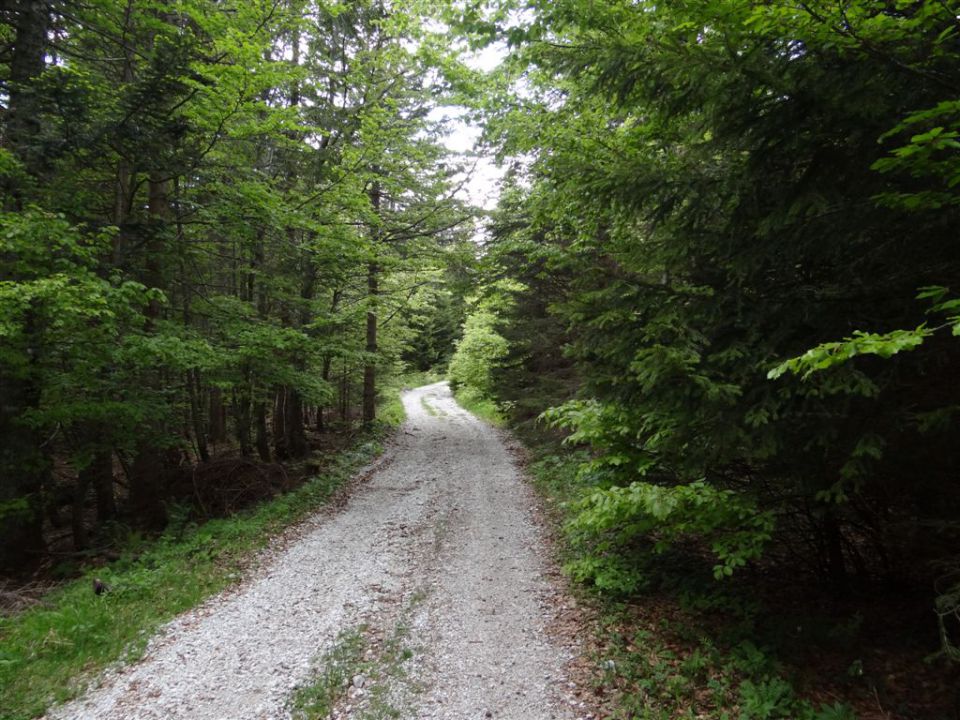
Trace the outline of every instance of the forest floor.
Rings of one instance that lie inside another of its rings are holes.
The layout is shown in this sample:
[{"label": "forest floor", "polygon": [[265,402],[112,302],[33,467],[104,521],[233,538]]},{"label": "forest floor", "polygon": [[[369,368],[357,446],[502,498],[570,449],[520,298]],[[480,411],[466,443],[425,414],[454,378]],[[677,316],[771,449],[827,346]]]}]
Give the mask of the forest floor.
[{"label": "forest floor", "polygon": [[315,515],[282,538],[256,562],[248,580],[169,623],[151,642],[139,663],[110,669],[86,695],[51,712],[48,718],[203,719],[312,717],[465,719],[469,718],[562,719],[589,717],[569,668],[579,653],[568,620],[574,601],[567,596],[549,557],[534,491],[525,483],[502,434],[458,407],[444,382],[405,392],[403,400],[408,418],[390,449],[369,471],[343,506]]}]

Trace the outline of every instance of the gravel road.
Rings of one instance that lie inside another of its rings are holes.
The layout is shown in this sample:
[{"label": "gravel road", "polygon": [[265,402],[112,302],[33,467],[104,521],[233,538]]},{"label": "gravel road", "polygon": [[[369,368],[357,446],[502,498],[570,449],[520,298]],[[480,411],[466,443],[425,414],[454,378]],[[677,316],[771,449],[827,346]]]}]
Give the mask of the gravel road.
[{"label": "gravel road", "polygon": [[364,671],[349,681],[332,717],[366,719],[389,717],[464,720],[487,717],[520,720],[572,720],[586,713],[575,701],[564,669],[574,652],[547,630],[562,595],[549,581],[540,528],[534,518],[535,499],[520,474],[500,433],[458,407],[444,382],[408,391],[403,398],[408,418],[392,446],[340,511],[319,514],[305,523],[292,542],[279,543],[260,560],[255,577],[171,622],[152,640],[141,662],[109,671],[87,695],[52,712],[50,718],[231,720],[289,718],[293,692],[321,672],[343,632],[353,630],[365,638]]}]

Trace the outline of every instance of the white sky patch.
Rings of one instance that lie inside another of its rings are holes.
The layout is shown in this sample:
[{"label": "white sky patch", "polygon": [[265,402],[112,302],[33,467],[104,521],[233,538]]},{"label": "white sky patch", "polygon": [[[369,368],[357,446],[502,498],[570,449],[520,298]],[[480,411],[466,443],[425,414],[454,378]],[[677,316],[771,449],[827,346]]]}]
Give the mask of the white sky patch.
[{"label": "white sky patch", "polygon": [[[451,152],[455,153],[467,168],[469,175],[463,188],[468,203],[486,210],[495,209],[499,198],[500,182],[505,172],[504,168],[498,167],[492,156],[478,146],[483,127],[469,121],[466,108],[454,106],[440,106],[431,113],[431,119],[437,121],[446,120],[449,132],[441,141]],[[494,69],[507,56],[507,47],[501,43],[496,43],[477,52],[469,53],[462,58],[464,63],[472,69],[488,72]]]}]

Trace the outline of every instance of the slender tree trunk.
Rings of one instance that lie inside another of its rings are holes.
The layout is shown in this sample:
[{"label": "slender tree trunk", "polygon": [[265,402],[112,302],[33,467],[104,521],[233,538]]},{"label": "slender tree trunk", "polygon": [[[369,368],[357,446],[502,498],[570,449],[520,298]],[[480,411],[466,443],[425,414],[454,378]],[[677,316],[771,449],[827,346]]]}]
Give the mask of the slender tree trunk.
[{"label": "slender tree trunk", "polygon": [[[44,72],[46,60],[47,35],[50,19],[49,3],[41,0],[20,0],[13,3],[16,10],[16,24],[7,89],[9,94],[3,135],[5,146],[13,151],[31,176],[38,177],[42,171],[44,160],[35,141],[41,130],[40,96],[33,84],[34,80]],[[18,210],[22,204],[22,188],[14,187],[7,188],[14,199]]]},{"label": "slender tree trunk", "polygon": [[[377,316],[375,306],[367,311],[366,322],[366,343],[365,350],[368,355],[364,368],[363,391],[363,423],[369,425],[376,419],[376,361],[375,357],[378,350],[377,339]],[[368,286],[368,297],[372,303],[378,295],[379,268],[376,263],[372,262],[368,264],[367,282]]]},{"label": "slender tree trunk", "polygon": [[832,592],[838,595],[843,595],[849,590],[849,579],[843,549],[843,540],[839,523],[833,510],[828,510],[822,525],[824,536],[826,555],[825,559],[827,572]]},{"label": "slender tree trunk", "polygon": [[[379,292],[379,265],[375,259],[367,263],[367,293],[369,306],[366,317],[366,343],[365,348],[367,355],[364,367],[362,414],[363,423],[367,425],[372,424],[376,417],[376,354],[378,350],[377,339],[377,300]],[[381,209],[382,194],[379,183],[375,183],[370,191],[371,205],[378,216]],[[376,253],[379,234],[379,228],[375,232],[373,253]]]},{"label": "slender tree trunk", "polygon": [[256,437],[256,444],[259,457],[264,462],[270,462],[271,460],[269,437],[266,414],[266,404],[262,401],[258,401],[255,405]]},{"label": "slender tree trunk", "polygon": [[[332,368],[333,356],[329,353],[324,355],[321,376],[325,386],[329,386]],[[342,290],[336,288],[333,292],[330,310],[331,316],[336,313],[342,294]],[[321,432],[325,429],[325,422],[324,413],[325,407],[321,405],[317,409],[317,430]]]},{"label": "slender tree trunk", "polygon": [[[332,366],[332,356],[328,355],[323,358],[321,377],[325,385],[329,385],[330,377]],[[319,404],[317,408],[316,425],[317,432],[323,432],[325,429],[325,419],[324,415],[325,407]]]},{"label": "slender tree trunk", "polygon": [[113,459],[111,450],[103,449],[96,452],[88,469],[95,492],[97,517],[98,525],[116,519],[117,509],[114,488]]},{"label": "slender tree trunk", "polygon": [[202,388],[199,370],[195,368],[187,373],[186,381],[188,385],[191,423],[200,459],[204,462],[209,462],[210,456],[207,444],[207,436],[204,426],[202,395]]},{"label": "slender tree trunk", "polygon": [[348,369],[346,363],[345,359],[342,364],[340,379],[339,408],[340,419],[345,422],[349,420],[350,398],[350,382]]},{"label": "slender tree trunk", "polygon": [[294,389],[288,389],[286,395],[284,424],[286,431],[286,441],[288,456],[294,458],[303,457],[307,451],[307,445],[305,429],[303,419],[303,403],[300,395]]},{"label": "slender tree trunk", "polygon": [[244,391],[233,390],[233,402],[237,441],[239,443],[242,456],[247,457],[252,456],[252,443],[251,439],[252,429],[251,402],[248,394]]},{"label": "slender tree trunk", "polygon": [[[304,405],[301,394],[292,388],[288,388],[285,409],[286,416],[284,421],[286,445],[290,457],[299,458],[307,455],[308,449],[304,420]],[[307,328],[312,320],[311,302],[314,296],[316,280],[316,269],[308,248],[304,248],[302,254],[303,270],[300,296],[302,301],[299,322],[301,329]],[[298,358],[295,363],[300,370],[305,369],[306,365],[304,358]]]},{"label": "slender tree trunk", "polygon": [[210,387],[208,392],[209,406],[209,439],[211,443],[215,445],[223,442],[226,438],[226,425],[225,410],[222,390],[218,387]]},{"label": "slender tree trunk", "polygon": [[288,445],[287,443],[288,435],[286,426],[287,418],[286,406],[289,394],[287,386],[282,386],[275,390],[272,415],[272,428],[274,451],[275,456],[278,461],[289,459]]},{"label": "slender tree trunk", "polygon": [[[133,463],[130,490],[130,504],[135,517],[142,520],[149,526],[159,527],[166,521],[166,515],[163,505],[163,471],[166,464],[163,453],[157,444],[156,438],[149,435],[159,435],[162,430],[154,423],[139,448]],[[169,211],[167,182],[154,175],[148,180],[148,212],[150,220],[146,248],[144,284],[151,288],[159,288],[163,286],[161,258],[163,247],[163,234]],[[152,334],[161,316],[161,308],[159,300],[151,298],[145,311],[145,331]],[[163,378],[154,378],[153,383],[161,383]]]},{"label": "slender tree trunk", "polygon": [[73,546],[76,551],[81,551],[87,549],[88,545],[87,529],[84,520],[85,503],[90,483],[90,475],[84,470],[79,476],[74,488],[74,496],[72,500],[71,521]]}]

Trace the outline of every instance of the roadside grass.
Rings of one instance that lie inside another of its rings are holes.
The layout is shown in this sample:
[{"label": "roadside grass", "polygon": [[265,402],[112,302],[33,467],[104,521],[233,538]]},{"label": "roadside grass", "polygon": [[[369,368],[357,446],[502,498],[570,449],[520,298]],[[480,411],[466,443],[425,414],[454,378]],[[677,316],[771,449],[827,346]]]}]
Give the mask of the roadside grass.
[{"label": "roadside grass", "polygon": [[[797,690],[803,683],[791,667],[781,661],[775,642],[767,642],[767,634],[760,629],[763,612],[761,603],[732,589],[718,586],[711,576],[676,558],[663,558],[649,566],[650,580],[643,593],[618,597],[578,586],[582,602],[593,608],[597,618],[590,659],[592,690],[603,707],[601,714],[613,720],[666,720],[709,717],[713,720],[854,720],[854,712],[831,692]],[[563,446],[528,427],[519,434],[531,453],[528,471],[557,525],[562,528],[573,512],[569,504],[590,486],[578,476],[577,467],[585,452]],[[559,560],[567,565],[582,559],[589,550],[579,546],[567,533],[560,532]],[[859,679],[851,675],[838,681],[852,687]]]},{"label": "roadside grass", "polygon": [[290,708],[293,720],[320,720],[329,716],[338,702],[348,693],[351,679],[362,671],[367,642],[365,637],[366,625],[358,628],[352,628],[340,634],[331,649],[322,657],[310,684],[298,688],[291,699]]},{"label": "roadside grass", "polygon": [[[416,652],[410,645],[410,615],[426,594],[418,591],[408,602],[389,634],[381,638],[368,625],[346,631],[340,635],[332,648],[321,657],[310,680],[295,691],[288,704],[293,720],[323,720],[331,716],[336,708],[347,701],[354,707],[352,716],[362,720],[396,720],[410,715],[407,705],[412,695],[420,689],[407,673],[408,663],[416,656]],[[358,676],[365,680],[360,688],[353,687],[353,680]]]},{"label": "roadside grass", "polygon": [[459,404],[465,409],[487,422],[497,427],[504,427],[506,423],[506,418],[498,404],[475,389],[467,386],[461,386],[455,390],[454,396]]},{"label": "roadside grass", "polygon": [[[149,639],[160,625],[242,579],[249,568],[251,557],[276,534],[319,509],[365,465],[382,452],[382,440],[398,422],[396,408],[373,429],[363,434],[352,446],[325,458],[321,473],[289,493],[228,518],[211,520],[200,525],[173,521],[164,534],[153,541],[132,534],[120,559],[106,566],[88,571],[84,576],[49,593],[37,607],[0,619],[0,719],[27,720],[43,714],[49,707],[77,696],[96,672],[117,661],[127,662],[140,658]],[[109,591],[99,596],[92,591],[95,576],[107,584]],[[395,405],[402,420],[402,407],[394,391],[388,392],[386,406]]]},{"label": "roadside grass", "polygon": [[426,397],[421,397],[420,402],[422,408],[431,416],[436,417],[440,415],[439,411],[430,404],[426,399]]}]

